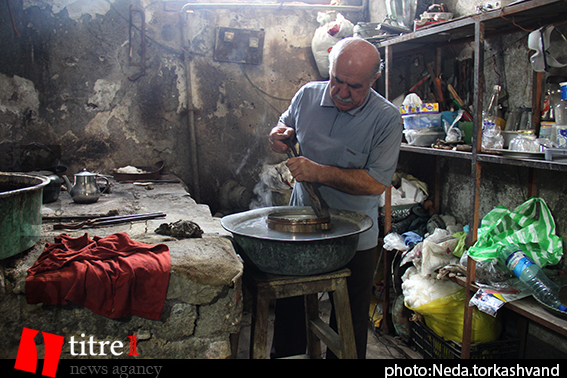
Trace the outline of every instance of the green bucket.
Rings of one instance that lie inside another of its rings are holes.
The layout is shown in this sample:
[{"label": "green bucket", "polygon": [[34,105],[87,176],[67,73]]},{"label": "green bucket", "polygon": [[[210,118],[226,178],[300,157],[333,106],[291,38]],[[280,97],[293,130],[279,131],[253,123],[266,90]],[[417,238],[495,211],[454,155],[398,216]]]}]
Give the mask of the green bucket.
[{"label": "green bucket", "polygon": [[463,132],[463,139],[466,144],[472,144],[473,126],[473,122],[459,122],[458,125],[459,129]]}]

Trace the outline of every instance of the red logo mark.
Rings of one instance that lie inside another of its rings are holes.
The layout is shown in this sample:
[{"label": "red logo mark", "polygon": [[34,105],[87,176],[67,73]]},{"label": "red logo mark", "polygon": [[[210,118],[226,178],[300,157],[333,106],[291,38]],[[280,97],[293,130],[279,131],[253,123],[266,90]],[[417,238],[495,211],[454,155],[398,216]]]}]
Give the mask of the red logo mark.
[{"label": "red logo mark", "polygon": [[[36,373],[37,363],[37,350],[34,339],[39,332],[35,330],[26,328],[24,326],[22,333],[17,356],[14,368],[20,370],[32,373]],[[42,332],[45,348],[45,353],[44,362],[42,370],[42,375],[49,377],[54,378],[56,373],[64,340],[63,336]]]}]

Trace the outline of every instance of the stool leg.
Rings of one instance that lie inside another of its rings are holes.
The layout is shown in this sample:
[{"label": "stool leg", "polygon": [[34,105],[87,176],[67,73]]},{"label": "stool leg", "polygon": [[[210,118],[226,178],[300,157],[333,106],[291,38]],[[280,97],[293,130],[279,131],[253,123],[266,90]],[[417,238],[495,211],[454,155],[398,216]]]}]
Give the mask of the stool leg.
[{"label": "stool leg", "polygon": [[254,298],[251,329],[250,344],[251,359],[267,359],[267,338],[268,328],[269,306],[270,301],[269,296],[265,291],[259,288]]},{"label": "stool leg", "polygon": [[337,326],[341,348],[341,356],[337,356],[340,358],[349,359],[357,359],[357,353],[354,335],[354,331],[353,327],[347,288],[346,279],[341,279],[337,285],[337,289],[333,292],[334,308],[336,316]]},{"label": "stool leg", "polygon": [[306,321],[307,327],[307,352],[309,357],[313,359],[316,358],[320,358],[322,354],[321,349],[321,345],[320,340],[315,334],[310,326],[311,321],[319,318],[318,299],[317,294],[310,294],[304,296],[305,300]]}]

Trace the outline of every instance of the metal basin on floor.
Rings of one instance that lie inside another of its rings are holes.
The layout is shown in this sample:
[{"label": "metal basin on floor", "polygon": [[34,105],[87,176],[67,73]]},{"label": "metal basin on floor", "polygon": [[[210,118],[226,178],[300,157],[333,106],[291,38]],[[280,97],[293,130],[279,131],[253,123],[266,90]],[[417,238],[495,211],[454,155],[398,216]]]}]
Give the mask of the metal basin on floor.
[{"label": "metal basin on floor", "polygon": [[5,172],[0,172],[0,260],[13,256],[30,248],[38,241],[41,233],[42,219],[41,213],[43,189],[50,181],[47,177],[41,176],[35,176],[17,173]]}]

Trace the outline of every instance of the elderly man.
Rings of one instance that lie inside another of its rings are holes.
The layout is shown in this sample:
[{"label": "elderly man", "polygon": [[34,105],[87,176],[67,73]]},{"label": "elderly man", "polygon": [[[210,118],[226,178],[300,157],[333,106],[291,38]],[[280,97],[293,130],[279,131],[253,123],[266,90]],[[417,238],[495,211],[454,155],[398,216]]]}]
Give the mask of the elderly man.
[{"label": "elderly man", "polygon": [[[287,165],[296,181],[310,181],[330,208],[349,210],[364,213],[371,217],[374,223],[371,229],[361,234],[356,255],[347,266],[351,271],[348,286],[358,357],[365,359],[373,274],[376,262],[378,235],[378,198],[390,184],[396,168],[403,127],[399,110],[371,88],[380,75],[380,54],[372,44],[360,38],[346,38],[336,43],[330,54],[330,80],[326,82],[311,82],[302,87],[293,98],[289,107],[281,116],[279,122],[270,132],[269,140],[271,149],[278,153],[286,153],[288,139],[298,141],[303,156],[289,159]],[[302,298],[290,298],[277,301],[272,358],[305,353],[306,341],[304,314],[302,308]],[[289,205],[298,206],[309,206],[309,197],[301,185],[295,185]],[[331,314],[331,326],[336,327],[335,318]]]}]

